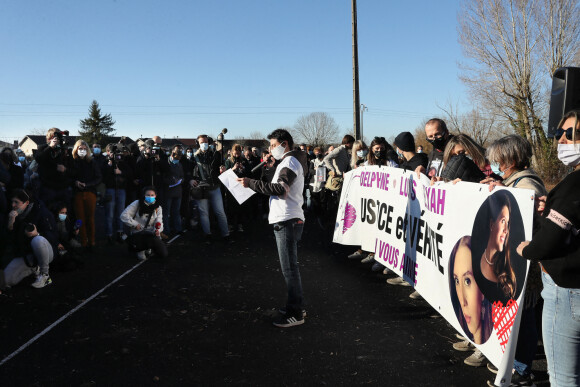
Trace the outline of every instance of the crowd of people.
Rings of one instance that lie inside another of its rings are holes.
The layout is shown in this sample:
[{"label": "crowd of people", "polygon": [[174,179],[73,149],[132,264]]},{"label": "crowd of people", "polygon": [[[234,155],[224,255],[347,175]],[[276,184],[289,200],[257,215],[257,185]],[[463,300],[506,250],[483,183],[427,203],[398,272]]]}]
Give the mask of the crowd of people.
[{"label": "crowd of people", "polygon": [[[532,147],[527,140],[517,135],[508,135],[493,142],[485,149],[466,134],[451,134],[443,120],[434,117],[425,124],[425,135],[433,150],[426,154],[410,132],[400,132],[391,144],[382,137],[374,137],[369,145],[349,135],[344,136],[340,145],[326,149],[306,144],[296,146],[289,132],[278,128],[267,137],[271,146],[263,150],[234,144],[230,150],[223,149],[223,134],[214,139],[206,135],[198,135],[196,149],[177,145],[167,149],[157,135],[140,146],[134,143],[88,144],[81,139],[70,145],[61,130],[53,128],[46,133],[46,143],[30,159],[19,150],[5,148],[0,151],[0,251],[3,269],[0,273],[0,287],[13,286],[29,276],[34,275],[33,287],[41,288],[51,283],[49,268],[54,266],[75,267],[85,252],[90,253],[97,242],[95,215],[97,206],[104,206],[106,244],[125,242],[138,259],[168,256],[166,241],[188,229],[198,228],[205,243],[232,243],[230,232],[243,233],[254,219],[266,218],[273,227],[283,275],[288,289],[286,304],[274,325],[288,328],[305,322],[301,279],[297,259],[297,243],[301,237],[306,213],[323,228],[335,222],[344,173],[362,166],[389,166],[428,176],[432,183],[465,181],[489,185],[490,192],[498,186],[532,189],[536,197],[532,240],[518,245],[518,254],[532,261],[527,283],[512,380],[519,385],[533,385],[531,366],[536,352],[538,333],[536,318],[541,293],[543,300],[542,332],[552,385],[578,384],[580,375],[580,323],[574,309],[580,302],[580,255],[580,206],[577,198],[580,185],[580,111],[574,109],[562,118],[556,136],[559,159],[573,170],[548,194],[542,179],[531,169]],[[505,269],[509,254],[502,253],[502,246],[484,247],[480,274],[513,296],[516,286]],[[498,372],[475,346],[492,330],[478,322],[464,321],[466,336],[452,346],[459,351],[474,351],[464,362],[472,366],[487,366],[492,371]],[[221,183],[219,175],[231,169],[241,185],[263,195],[254,195],[240,205]],[[470,265],[473,237],[459,240],[452,254],[454,271]],[[466,312],[478,298],[455,277],[450,286],[455,286],[455,307]],[[374,257],[374,253],[358,249],[347,257],[371,264],[373,271],[389,272]],[[510,222],[504,204],[489,220],[493,233]],[[389,285],[412,286],[399,276],[386,280]],[[409,297],[422,298],[416,290]]]}]

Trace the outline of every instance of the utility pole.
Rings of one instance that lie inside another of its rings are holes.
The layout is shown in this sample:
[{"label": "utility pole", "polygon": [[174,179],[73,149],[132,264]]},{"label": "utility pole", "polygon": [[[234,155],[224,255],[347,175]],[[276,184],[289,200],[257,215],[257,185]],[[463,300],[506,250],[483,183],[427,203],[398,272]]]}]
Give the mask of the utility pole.
[{"label": "utility pole", "polygon": [[365,104],[362,104],[360,105],[361,109],[361,113],[360,128],[360,132],[361,138],[359,139],[363,140],[364,134],[363,130],[364,128],[363,124],[364,120],[363,121],[364,112],[369,110]]},{"label": "utility pole", "polygon": [[358,63],[358,44],[357,21],[357,13],[356,0],[352,0],[352,40],[353,62],[353,107],[354,109],[353,114],[355,139],[359,140],[363,138],[361,136],[360,117],[360,109],[359,86]]}]

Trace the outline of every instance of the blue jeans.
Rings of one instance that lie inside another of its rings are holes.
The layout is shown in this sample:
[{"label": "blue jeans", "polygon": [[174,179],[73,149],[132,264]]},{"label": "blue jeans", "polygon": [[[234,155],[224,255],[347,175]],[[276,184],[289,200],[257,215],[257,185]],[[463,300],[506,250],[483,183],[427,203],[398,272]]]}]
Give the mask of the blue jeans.
[{"label": "blue jeans", "polygon": [[182,197],[181,195],[177,196],[168,195],[165,199],[166,201],[166,205],[163,209],[164,227],[164,233],[168,234],[172,232],[174,233],[178,233],[182,231],[181,215],[180,210]]},{"label": "blue jeans", "polygon": [[121,214],[125,208],[126,193],[127,192],[123,189],[106,188],[106,195],[111,197],[110,201],[106,202],[105,207],[105,232],[107,236],[112,236],[114,230],[117,232],[123,232],[123,224],[120,219]]},{"label": "blue jeans", "polygon": [[550,382],[552,386],[580,386],[580,289],[570,289],[557,286],[547,273],[542,272],[543,290],[541,294],[544,301],[542,320],[544,347],[547,360]]},{"label": "blue jeans", "polygon": [[274,224],[274,230],[282,273],[286,283],[288,292],[286,305],[287,315],[296,317],[302,316],[303,296],[303,292],[297,257],[297,243],[301,238],[304,224],[303,220],[294,219]]},{"label": "blue jeans", "polygon": [[228,224],[224,209],[220,187],[218,187],[208,192],[208,199],[203,199],[197,200],[199,209],[200,220],[203,232],[206,236],[211,234],[209,216],[209,207],[210,205],[218,221],[218,225],[223,238],[229,235]]}]

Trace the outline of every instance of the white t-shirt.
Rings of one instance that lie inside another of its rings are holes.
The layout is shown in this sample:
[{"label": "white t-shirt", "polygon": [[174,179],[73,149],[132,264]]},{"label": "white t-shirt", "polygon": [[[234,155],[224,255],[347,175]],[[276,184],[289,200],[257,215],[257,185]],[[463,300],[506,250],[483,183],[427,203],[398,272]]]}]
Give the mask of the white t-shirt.
[{"label": "white t-shirt", "polygon": [[288,188],[287,186],[285,196],[270,196],[269,202],[270,208],[268,220],[270,224],[276,223],[296,218],[304,220],[304,215],[302,207],[303,203],[304,175],[302,164],[294,156],[286,156],[277,167],[271,183],[282,183],[278,181],[281,169],[288,168],[297,176]]}]

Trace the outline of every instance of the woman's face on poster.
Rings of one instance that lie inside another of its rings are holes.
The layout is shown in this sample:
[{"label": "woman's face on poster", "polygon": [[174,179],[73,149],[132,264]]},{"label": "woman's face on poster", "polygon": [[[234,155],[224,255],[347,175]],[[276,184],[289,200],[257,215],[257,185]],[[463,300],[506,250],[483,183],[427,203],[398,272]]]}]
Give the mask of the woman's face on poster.
[{"label": "woman's face on poster", "polygon": [[460,246],[457,251],[453,271],[454,279],[456,291],[463,314],[469,330],[473,335],[477,344],[477,338],[478,334],[481,330],[481,312],[482,302],[484,297],[475,281],[472,266],[472,258],[470,249],[465,246]]},{"label": "woman's face on poster", "polygon": [[503,251],[507,240],[509,231],[510,213],[508,206],[504,206],[496,219],[492,220],[491,227],[490,239],[493,243],[497,250],[501,252]]}]

